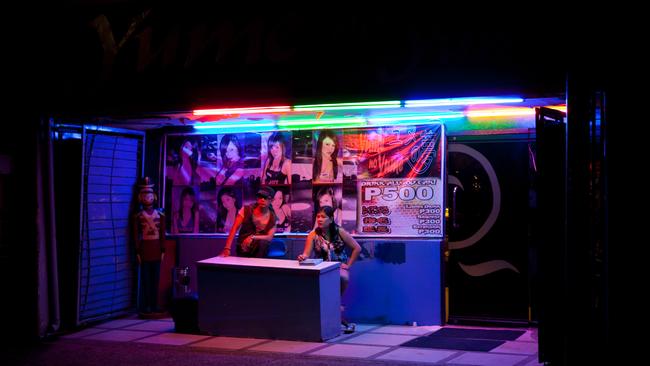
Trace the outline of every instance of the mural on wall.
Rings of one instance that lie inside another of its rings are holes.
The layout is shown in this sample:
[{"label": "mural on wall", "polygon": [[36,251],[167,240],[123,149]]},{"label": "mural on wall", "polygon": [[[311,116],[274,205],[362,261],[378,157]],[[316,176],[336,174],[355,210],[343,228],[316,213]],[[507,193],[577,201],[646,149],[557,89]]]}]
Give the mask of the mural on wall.
[{"label": "mural on wall", "polygon": [[165,177],[166,207],[173,217],[178,217],[178,227],[172,226],[174,234],[215,233],[228,233],[240,208],[255,201],[255,193],[261,185],[271,185],[276,192],[271,204],[278,217],[277,233],[306,233],[314,229],[315,213],[319,207],[327,205],[334,208],[336,222],[355,235],[379,235],[384,234],[441,237],[444,211],[441,168],[443,164],[442,137],[442,125],[406,126],[333,130],[309,130],[209,135],[171,135],[166,136]]}]

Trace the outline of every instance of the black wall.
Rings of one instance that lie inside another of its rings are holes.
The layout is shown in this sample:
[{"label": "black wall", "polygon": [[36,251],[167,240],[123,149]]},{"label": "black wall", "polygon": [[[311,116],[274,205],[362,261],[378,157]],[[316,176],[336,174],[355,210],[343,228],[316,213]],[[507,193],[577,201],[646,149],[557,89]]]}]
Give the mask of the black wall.
[{"label": "black wall", "polygon": [[36,340],[37,328],[36,314],[37,304],[37,276],[36,213],[37,204],[36,197],[36,169],[34,163],[36,159],[37,127],[36,123],[21,125],[7,125],[0,135],[0,153],[11,162],[8,171],[0,177],[1,182],[0,189],[0,276],[3,280],[3,301],[0,301],[0,313],[3,318],[2,323],[2,330],[13,334],[8,339],[9,344],[19,341]]},{"label": "black wall", "polygon": [[[101,6],[61,6],[33,20],[34,31],[29,40],[29,47],[34,49],[29,77],[48,88],[33,90],[52,110],[63,113],[128,113],[167,111],[212,105],[223,106],[259,104],[329,102],[511,94],[544,94],[562,92],[569,59],[598,44],[604,32],[600,27],[588,27],[575,34],[568,32],[561,21],[540,27],[528,19],[513,16],[505,21],[444,20],[445,15],[419,9],[382,11],[345,9],[319,9],[316,15],[311,9],[248,9],[241,11],[178,4],[148,6],[124,2],[112,3]],[[573,38],[581,40],[575,43],[570,47]]]}]

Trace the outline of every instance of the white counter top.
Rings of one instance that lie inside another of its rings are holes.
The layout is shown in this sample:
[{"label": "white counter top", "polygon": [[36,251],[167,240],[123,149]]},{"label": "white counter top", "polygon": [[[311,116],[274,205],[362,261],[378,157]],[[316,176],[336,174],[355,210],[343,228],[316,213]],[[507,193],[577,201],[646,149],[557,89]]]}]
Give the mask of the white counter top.
[{"label": "white counter top", "polygon": [[227,257],[216,256],[216,257],[209,258],[196,262],[200,266],[207,266],[239,268],[260,269],[269,269],[292,270],[301,271],[328,272],[340,268],[340,262],[327,262],[325,261],[316,265],[300,265],[297,260],[272,259],[260,258],[251,258],[231,256]]}]

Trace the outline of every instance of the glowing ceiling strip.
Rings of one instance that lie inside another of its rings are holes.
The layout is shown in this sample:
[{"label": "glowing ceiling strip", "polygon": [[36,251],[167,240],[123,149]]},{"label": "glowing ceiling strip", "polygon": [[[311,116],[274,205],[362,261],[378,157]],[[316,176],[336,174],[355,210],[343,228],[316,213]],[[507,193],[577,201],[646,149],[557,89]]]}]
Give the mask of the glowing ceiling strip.
[{"label": "glowing ceiling strip", "polygon": [[323,126],[327,126],[333,124],[360,123],[365,123],[366,121],[365,117],[358,117],[354,118],[346,117],[341,118],[332,118],[310,119],[293,119],[281,120],[277,122],[277,125],[281,127],[287,127],[301,125]]},{"label": "glowing ceiling strip", "polygon": [[472,105],[483,104],[519,103],[524,101],[524,98],[514,97],[473,97],[469,98],[452,98],[440,99],[418,100],[411,100],[405,101],[405,107],[410,108],[418,107],[441,106]]},{"label": "glowing ceiling strip", "polygon": [[261,127],[274,127],[277,125],[274,123],[237,123],[239,124],[221,123],[217,122],[215,123],[197,124],[193,126],[196,129],[202,130],[219,129],[244,128]]},{"label": "glowing ceiling strip", "polygon": [[512,116],[516,116],[535,115],[535,110],[532,108],[501,108],[497,109],[476,110],[464,112],[466,116],[471,118],[482,117],[495,117]]},{"label": "glowing ceiling strip", "polygon": [[435,114],[411,115],[390,116],[382,117],[369,117],[368,121],[373,124],[388,123],[393,122],[406,121],[429,120],[443,119],[458,118],[463,118],[464,114],[461,112],[457,113]]},{"label": "glowing ceiling strip", "polygon": [[207,109],[194,110],[192,114],[196,116],[215,115],[222,115],[245,114],[255,114],[270,113],[274,113],[291,112],[291,106],[271,106],[269,107],[258,107],[236,108]]},{"label": "glowing ceiling strip", "polygon": [[[438,123],[443,120],[456,124],[454,120],[480,118],[474,122],[486,123],[491,122],[484,117],[502,117],[533,116],[535,112],[534,108],[512,107],[472,109],[468,106],[485,104],[512,103],[524,102],[524,99],[517,97],[475,97],[471,98],[456,98],[421,100],[354,103],[318,104],[311,105],[283,106],[236,108],[206,109],[193,111],[195,116],[216,115],[232,115],[237,117],[226,120],[203,123],[195,121],[194,128],[200,130],[252,132],[280,130],[354,127],[373,126],[377,127],[398,124],[421,124]],[[324,114],[319,112],[312,118],[305,118],[305,114],[292,116],[292,111],[301,112],[305,111],[322,112],[329,110],[376,109],[379,108],[394,109],[394,112],[405,111],[401,113],[381,113],[373,115],[368,112],[359,111],[356,115],[341,117],[327,117],[321,118]],[[416,107],[446,106],[465,105],[469,107],[465,111],[451,112],[439,111],[416,112]],[[283,113],[280,117],[271,117],[262,119],[242,118],[247,114],[272,114]],[[565,112],[567,107],[563,105],[546,106]],[[407,112],[402,106],[410,108]]]},{"label": "glowing ceiling strip", "polygon": [[381,102],[372,102],[350,103],[319,104],[309,105],[297,105],[293,107],[293,111],[316,111],[339,110],[369,109],[394,108],[398,108],[402,105],[400,101],[383,101]]},{"label": "glowing ceiling strip", "polygon": [[319,125],[309,124],[301,125],[283,126],[279,126],[279,130],[303,130],[307,129],[310,130],[331,129],[336,128],[359,127],[363,127],[367,126],[366,121],[362,122],[351,122],[335,124]]}]

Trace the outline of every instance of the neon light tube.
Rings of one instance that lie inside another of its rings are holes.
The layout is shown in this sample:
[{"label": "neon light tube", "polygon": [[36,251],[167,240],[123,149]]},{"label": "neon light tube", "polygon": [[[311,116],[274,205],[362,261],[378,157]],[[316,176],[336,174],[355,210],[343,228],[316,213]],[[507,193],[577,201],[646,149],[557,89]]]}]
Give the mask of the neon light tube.
[{"label": "neon light tube", "polygon": [[535,115],[535,110],[532,108],[504,108],[502,109],[490,109],[469,111],[465,112],[466,116],[471,118],[482,117],[489,117],[512,116],[516,116]]},{"label": "neon light tube", "polygon": [[369,117],[368,121],[373,124],[406,121],[431,120],[438,119],[463,118],[465,116],[461,111],[457,113],[437,114],[425,115],[413,115],[401,116],[379,117]]},{"label": "neon light tube", "polygon": [[291,106],[271,106],[269,107],[258,107],[236,108],[207,109],[194,110],[192,114],[196,116],[215,115],[221,115],[244,114],[267,113],[272,113],[291,112]]},{"label": "neon light tube", "polygon": [[365,127],[368,125],[364,122],[348,122],[344,123],[334,124],[316,125],[310,124],[304,125],[284,126],[286,127],[279,126],[278,129],[283,130],[299,130],[308,129],[312,130],[317,129],[331,129],[335,128],[358,127]]},{"label": "neon light tube", "polygon": [[384,101],[380,102],[372,102],[350,103],[319,104],[309,105],[298,105],[294,106],[293,111],[316,111],[339,110],[367,109],[395,108],[399,108],[401,105],[400,101]]},{"label": "neon light tube", "polygon": [[519,103],[524,101],[524,98],[514,97],[471,97],[467,98],[452,98],[440,99],[418,100],[411,100],[405,101],[405,107],[408,108],[420,107],[437,106],[473,105],[482,104],[491,104],[514,103]]},{"label": "neon light tube", "polygon": [[293,120],[291,119],[281,120],[277,122],[278,127],[304,126],[310,125],[313,126],[319,126],[317,125],[326,126],[332,124],[337,124],[335,125],[350,123],[365,123],[367,119],[360,117],[358,118],[334,118],[312,119],[297,119]]},{"label": "neon light tube", "polygon": [[228,129],[237,128],[241,128],[264,127],[275,127],[275,123],[244,123],[236,124],[220,123],[210,123],[197,125],[193,125],[194,129],[205,130]]}]

